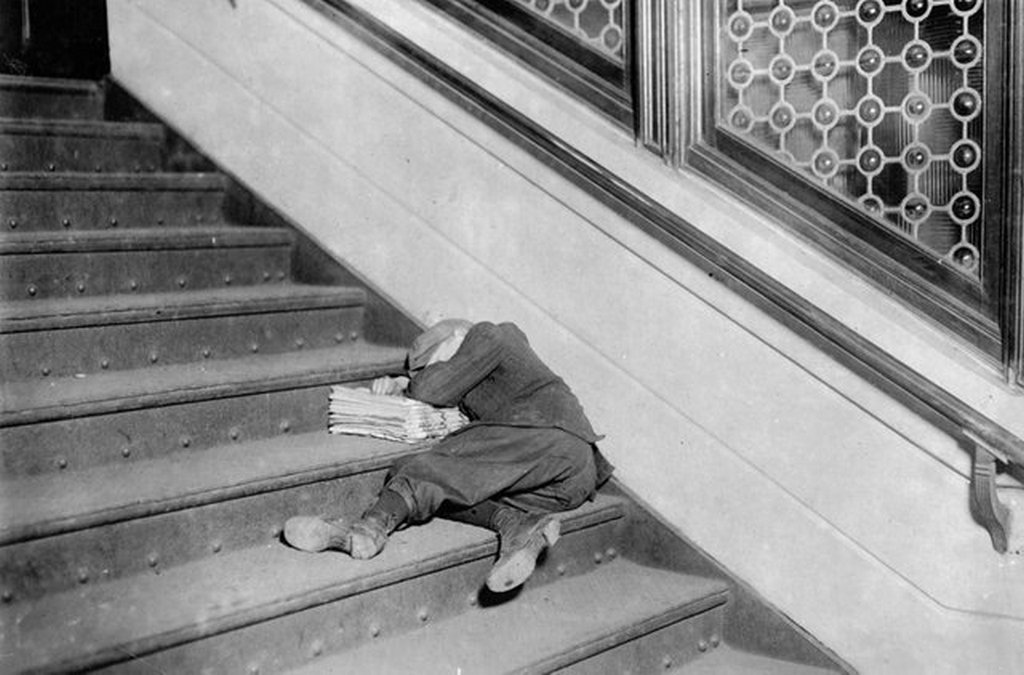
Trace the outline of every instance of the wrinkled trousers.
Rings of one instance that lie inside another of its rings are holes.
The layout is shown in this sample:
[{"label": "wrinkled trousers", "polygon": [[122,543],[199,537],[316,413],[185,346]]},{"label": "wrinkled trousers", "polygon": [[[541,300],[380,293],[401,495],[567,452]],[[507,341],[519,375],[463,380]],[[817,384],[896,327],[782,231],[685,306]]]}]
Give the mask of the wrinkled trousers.
[{"label": "wrinkled trousers", "polygon": [[432,449],[399,460],[391,469],[384,485],[403,497],[410,507],[410,522],[425,522],[443,507],[457,509],[472,507],[486,500],[494,500],[528,512],[554,512],[574,509],[594,495],[596,476],[593,447],[581,439],[560,429],[481,425],[468,427],[441,440]]}]

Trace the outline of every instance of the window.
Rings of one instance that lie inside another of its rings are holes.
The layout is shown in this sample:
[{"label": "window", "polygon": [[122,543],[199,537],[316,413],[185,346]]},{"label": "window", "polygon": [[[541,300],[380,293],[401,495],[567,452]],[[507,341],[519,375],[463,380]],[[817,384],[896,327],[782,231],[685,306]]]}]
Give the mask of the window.
[{"label": "window", "polygon": [[688,16],[686,40],[699,40],[699,46],[684,53],[699,55],[684,65],[695,91],[677,86],[678,105],[691,117],[690,135],[683,139],[687,162],[730,187],[977,346],[1020,382],[1021,209],[1012,182],[1020,170],[1020,56],[1009,47],[1020,42],[1016,4],[977,0],[703,0]]},{"label": "window", "polygon": [[427,0],[432,4],[464,23],[582,98],[623,126],[633,127],[633,77],[631,0]]}]

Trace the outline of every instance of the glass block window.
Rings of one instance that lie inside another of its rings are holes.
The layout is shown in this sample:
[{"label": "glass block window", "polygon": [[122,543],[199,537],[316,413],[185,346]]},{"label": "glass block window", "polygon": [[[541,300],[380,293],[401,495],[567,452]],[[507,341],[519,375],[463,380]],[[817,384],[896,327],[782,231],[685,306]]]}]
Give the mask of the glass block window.
[{"label": "glass block window", "polygon": [[975,279],[981,274],[983,185],[984,19],[980,0],[718,0],[716,18],[718,64],[716,125],[858,208],[875,226],[908,238]]},{"label": "glass block window", "polygon": [[552,26],[564,32],[583,45],[620,64],[624,63],[624,0],[512,0]]}]

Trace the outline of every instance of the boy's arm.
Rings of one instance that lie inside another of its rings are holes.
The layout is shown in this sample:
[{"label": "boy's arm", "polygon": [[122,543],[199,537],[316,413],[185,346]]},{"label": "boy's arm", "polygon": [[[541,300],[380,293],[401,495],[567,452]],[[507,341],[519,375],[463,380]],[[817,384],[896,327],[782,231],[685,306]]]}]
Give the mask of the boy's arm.
[{"label": "boy's arm", "polygon": [[438,406],[457,406],[465,394],[491,373],[501,362],[503,351],[502,343],[495,333],[495,325],[486,322],[475,325],[468,333],[458,350],[449,360],[432,364],[413,374],[407,390],[409,397]]}]

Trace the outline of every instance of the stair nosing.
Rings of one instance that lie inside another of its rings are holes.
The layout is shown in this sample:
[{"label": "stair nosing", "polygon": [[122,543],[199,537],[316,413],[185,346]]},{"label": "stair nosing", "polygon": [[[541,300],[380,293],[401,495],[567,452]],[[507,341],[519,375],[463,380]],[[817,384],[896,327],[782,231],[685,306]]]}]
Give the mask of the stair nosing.
[{"label": "stair nosing", "polygon": [[0,89],[52,91],[79,95],[98,95],[102,91],[100,85],[96,81],[78,79],[0,74]]},{"label": "stair nosing", "polygon": [[[219,613],[207,615],[201,624],[192,620],[167,622],[172,627],[119,642],[115,640],[90,654],[71,654],[57,661],[36,666],[47,669],[87,669],[104,665],[112,665],[134,656],[142,656],[279,617],[363,594],[379,588],[492,556],[497,552],[497,542],[493,534],[472,526],[444,521],[461,532],[464,540],[433,552],[429,550],[392,561],[383,556],[375,559],[377,563],[349,576],[334,576],[332,580],[317,581],[305,588],[291,589],[264,599],[256,599],[246,606],[218,607]],[[563,533],[570,533],[622,518],[622,498],[604,496],[601,504],[584,506],[575,512],[566,512],[563,521]],[[73,598],[76,605],[83,606],[87,599],[82,595],[109,593],[109,588],[137,583],[135,576],[73,591],[65,591],[53,597]],[[174,567],[163,574],[191,574],[197,578],[207,578],[193,570],[202,566],[215,565],[218,558],[207,558],[180,566],[192,568],[186,571]],[[249,555],[268,546],[286,548],[285,544],[274,543],[267,545],[258,545],[229,554],[233,557]],[[429,536],[421,527],[397,534],[394,539],[404,536],[422,539]],[[16,604],[4,608],[13,612],[20,606]]]},{"label": "stair nosing", "polygon": [[[94,391],[100,385],[112,383],[119,385],[112,394],[101,396],[80,395],[80,399],[42,396],[43,391],[64,393],[61,387],[81,390],[85,386],[74,377],[52,379],[43,383],[21,382],[0,384],[0,427],[14,426],[217,399],[227,396],[242,396],[283,390],[324,386],[402,371],[405,358],[405,349],[362,343],[355,343],[336,347],[268,356],[255,356],[148,368],[87,376]],[[142,381],[158,380],[163,387],[154,391],[136,390]],[[38,403],[25,407],[12,407],[25,399]],[[318,363],[302,363],[319,357],[327,357]],[[175,379],[191,384],[170,386]]]},{"label": "stair nosing", "polygon": [[202,248],[230,248],[248,246],[272,247],[289,246],[294,242],[294,233],[286,228],[250,227],[226,224],[214,225],[154,228],[150,227],[61,231],[54,230],[23,233],[0,233],[0,255],[25,255],[51,253],[69,253],[111,251],[151,250],[178,250]]},{"label": "stair nosing", "polygon": [[717,592],[706,595],[682,605],[674,607],[636,623],[631,624],[628,628],[616,630],[594,638],[577,646],[574,650],[561,653],[538,661],[511,672],[521,675],[549,673],[576,663],[693,616],[706,612],[723,605],[728,601],[731,592],[727,587]]},{"label": "stair nosing", "polygon": [[186,319],[207,318],[352,307],[364,305],[367,297],[365,289],[354,286],[322,286],[285,283],[162,293],[105,295],[95,298],[62,298],[0,302],[0,334],[4,334],[171,321]]},{"label": "stair nosing", "polygon": [[36,171],[32,172],[10,172],[0,173],[0,191],[191,191],[222,191],[227,189],[231,181],[224,174],[217,172],[144,172],[137,173],[121,172],[98,173],[80,172],[57,172]]},{"label": "stair nosing", "polygon": [[141,141],[161,141],[165,135],[165,127],[159,123],[113,121],[103,120],[48,118],[20,118],[0,117],[0,133],[14,136],[23,135],[65,137],[116,138],[137,139]]}]

